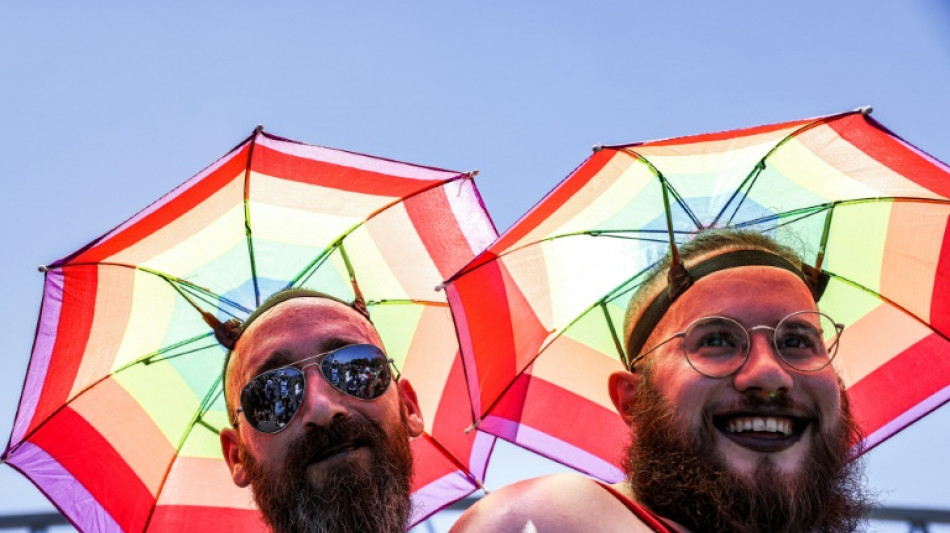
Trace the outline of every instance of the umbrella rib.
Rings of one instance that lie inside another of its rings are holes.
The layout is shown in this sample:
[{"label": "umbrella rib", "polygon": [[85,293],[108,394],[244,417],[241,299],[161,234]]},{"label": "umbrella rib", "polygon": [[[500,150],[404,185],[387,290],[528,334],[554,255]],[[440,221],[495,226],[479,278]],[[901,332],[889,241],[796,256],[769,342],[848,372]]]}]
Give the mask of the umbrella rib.
[{"label": "umbrella rib", "polygon": [[663,193],[664,204],[670,230],[672,231],[671,211],[670,210],[667,195],[667,191],[673,195],[677,203],[684,211],[691,220],[697,229],[704,229],[703,225],[673,186],[658,168],[653,165],[647,158],[629,147],[618,150],[625,153],[646,165],[651,172],[657,177],[660,183]]},{"label": "umbrella rib", "polygon": [[217,308],[231,317],[237,318],[235,314],[230,311],[226,308],[222,308],[219,304],[223,302],[234,308],[241,310],[249,314],[253,311],[230,299],[222,297],[206,289],[183,280],[165,279],[171,284],[181,286],[182,290],[189,292],[196,298],[214,308]]},{"label": "umbrella rib", "polygon": [[424,300],[410,299],[384,299],[368,300],[366,305],[419,305],[439,307],[450,307],[447,302]]},{"label": "umbrella rib", "polygon": [[600,300],[599,305],[603,313],[613,341],[616,349],[621,360],[624,364],[625,368],[629,368],[628,360],[622,346],[618,335],[608,311],[605,300]]},{"label": "umbrella rib", "polygon": [[345,249],[343,242],[341,241],[338,248],[342,259],[346,268],[351,285],[354,292],[354,306],[368,312],[365,308],[366,304],[365,300],[357,282],[354,268]]},{"label": "umbrella rib", "polygon": [[[199,340],[212,337],[211,332],[197,336],[166,346],[137,358],[111,372],[111,376],[140,364],[149,365],[153,363],[155,358]],[[173,359],[191,354],[208,348],[212,348],[219,345],[215,339],[214,343],[194,348],[175,354],[162,357],[162,361]]]},{"label": "umbrella rib", "polygon": [[[338,247],[342,240],[343,235],[322,251],[293,278],[288,283],[287,287],[297,286],[298,283],[305,283],[315,273],[332,254],[333,251]],[[354,226],[345,232],[344,236],[358,228],[362,223]]]},{"label": "umbrella rib", "polygon": [[[633,236],[621,235],[624,234],[635,234],[639,233],[650,234],[659,234],[666,235],[669,231],[665,229],[659,230],[640,229],[639,230],[615,229],[611,230],[590,230],[559,234],[525,244],[516,248],[511,249],[497,255],[495,259],[504,257],[513,253],[535,245],[564,238],[581,236],[622,238],[627,239],[666,243],[666,239],[639,239]],[[678,231],[675,233],[688,233]]]},{"label": "umbrella rib", "polygon": [[676,200],[677,203],[684,211],[699,231],[705,228],[693,211],[678,192],[664,176],[664,182],[666,187]]},{"label": "umbrella rib", "polygon": [[[587,308],[561,329],[553,331],[554,337],[541,348],[522,369],[518,371],[488,408],[484,410],[484,414],[479,416],[473,427],[477,428],[482,420],[497,406],[501,399],[515,383],[535,361],[539,357],[567,330],[589,312],[616,295],[618,289],[625,286],[632,280],[642,275],[646,272],[652,269],[654,265],[650,265],[629,278],[623,283],[614,288]],[[621,363],[627,361],[621,347],[620,356]],[[609,327],[612,329],[612,323],[608,318]]]},{"label": "umbrella rib", "polygon": [[833,206],[827,210],[819,243],[819,247],[814,267],[816,270],[820,270],[822,266],[826,250],[827,242],[830,235],[831,222],[835,211],[834,206]]},{"label": "umbrella rib", "polygon": [[780,227],[797,221],[825,210],[843,206],[857,205],[867,203],[890,202],[905,202],[935,204],[940,205],[950,205],[950,200],[930,198],[906,197],[890,197],[872,197],[834,201],[822,204],[818,204],[779,213],[774,213],[755,219],[748,220],[734,225],[735,228],[743,228],[782,218],[802,214],[800,217],[776,226]]},{"label": "umbrella rib", "polygon": [[736,224],[731,227],[740,229],[764,223],[781,219],[788,216],[796,217],[775,226],[775,228],[782,227],[799,221],[814,215],[823,211],[834,207],[833,203],[811,206],[781,213],[777,213],[754,219],[749,220]]},{"label": "umbrella rib", "polygon": [[[63,270],[67,268],[78,267],[91,267],[108,266],[135,270],[156,276],[167,282],[185,287],[193,291],[196,297],[201,297],[204,302],[217,307],[214,302],[208,300],[207,298],[212,298],[218,302],[223,302],[234,308],[250,313],[251,311],[240,304],[228,298],[221,296],[206,288],[202,287],[182,278],[143,266],[138,266],[125,263],[107,262],[77,262],[73,263],[64,264],[49,268],[48,270],[58,269]],[[235,316],[223,309],[221,310],[232,316]]]},{"label": "umbrella rib", "polygon": [[759,176],[765,167],[764,160],[761,160],[755,165],[753,170],[736,189],[713,220],[711,225],[715,226],[731,204],[741,192],[743,196],[736,205],[734,210],[726,222],[726,226],[730,225],[748,196],[749,192],[754,185]]},{"label": "umbrella rib", "polygon": [[423,437],[435,447],[454,465],[465,474],[466,477],[478,488],[487,493],[487,490],[478,478],[451,453],[427,432],[423,432]]},{"label": "umbrella rib", "polygon": [[451,178],[439,181],[397,199],[385,205],[374,211],[342,233],[323,250],[290,281],[288,287],[295,286],[303,279],[304,281],[314,274],[334,251],[341,246],[344,239],[371,220],[383,212],[409,199],[453,182],[473,178],[477,171],[460,173]]},{"label": "umbrella rib", "polygon": [[924,326],[932,332],[940,337],[944,340],[950,342],[950,336],[938,330],[931,324],[922,319],[912,312],[884,295],[848,278],[827,270],[823,270],[823,272],[836,279],[846,284],[864,292],[892,306],[920,324]]},{"label": "umbrella rib", "polygon": [[[108,237],[113,236],[113,233],[128,222],[136,219],[167,198],[174,192],[179,190],[183,186],[187,184],[192,178],[190,178],[171,191],[163,195],[152,202],[125,221],[115,226],[111,229],[67,256],[58,260],[51,264],[44,267],[50,269],[61,267],[72,259],[81,255],[101,243]],[[240,142],[225,154],[209,165],[203,168],[198,174],[201,174],[219,162],[227,159],[238,150],[254,136],[252,136]]]},{"label": "umbrella rib", "polygon": [[155,500],[156,504],[151,507],[149,514],[144,524],[143,531],[147,531],[151,520],[157,507],[157,503],[160,497],[166,483],[171,470],[175,463],[186,441],[194,427],[199,424],[213,431],[213,428],[208,424],[203,422],[202,418],[214,401],[221,393],[224,388],[221,388],[222,376],[219,375],[214,382],[199,405],[198,409],[194,415],[187,424],[187,428],[183,433],[175,448],[175,452],[169,461],[161,481],[155,494]]},{"label": "umbrella rib", "polygon": [[[147,360],[171,350],[210,336],[210,333],[181,341],[173,345],[159,349],[122,366],[96,380],[88,385],[55,409],[41,422],[29,432],[23,435],[19,442],[8,450],[7,454],[12,453],[23,443],[27,441],[49,421],[65,408],[69,406],[77,399],[101,383],[121,372],[141,363],[146,363]],[[196,348],[175,356],[186,355],[199,352],[207,348],[218,346],[220,345],[216,342],[206,346]]]},{"label": "umbrella rib", "polygon": [[261,304],[259,284],[256,268],[256,262],[253,243],[253,238],[251,226],[249,194],[250,194],[250,175],[252,162],[252,158],[258,137],[263,129],[263,125],[258,125],[253,134],[250,143],[248,152],[244,178],[243,201],[244,225],[245,235],[248,251],[251,273],[255,296],[255,303],[257,308]]},{"label": "umbrella rib", "polygon": [[[560,234],[533,241],[505,251],[496,255],[492,258],[463,271],[458,272],[441,284],[440,288],[457,279],[461,275],[465,275],[507,256],[539,244],[564,238],[581,236],[600,237],[643,241],[664,244],[669,242],[665,239],[643,238],[621,234],[634,234],[638,233],[667,235],[668,230],[628,230],[619,229],[615,230],[591,230]],[[683,231],[674,231],[674,234],[688,234],[693,232]]]},{"label": "umbrella rib", "polygon": [[767,159],[779,148],[793,138],[813,128],[838,119],[857,113],[864,113],[860,110],[853,111],[830,116],[823,117],[803,125],[791,132],[780,140],[758,161],[753,169],[746,177],[733,194],[714,219],[713,224],[717,223],[742,188],[746,187],[747,190],[735,207],[726,224],[729,225],[737,214],[756,181],[759,175],[765,168]]}]

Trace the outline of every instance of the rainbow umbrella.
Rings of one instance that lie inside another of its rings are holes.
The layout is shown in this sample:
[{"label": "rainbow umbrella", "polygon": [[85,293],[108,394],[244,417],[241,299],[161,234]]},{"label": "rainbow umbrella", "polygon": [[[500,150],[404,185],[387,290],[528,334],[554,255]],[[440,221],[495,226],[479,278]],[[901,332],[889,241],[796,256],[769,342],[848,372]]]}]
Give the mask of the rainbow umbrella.
[{"label": "rainbow umbrella", "polygon": [[426,424],[426,434],[412,443],[416,469],[413,486],[416,522],[480,486],[494,438],[481,432],[463,432],[472,422],[451,314],[444,296],[433,288],[468,261],[497,235],[469,174],[407,164],[290,141],[264,133],[260,129],[218,161],[130,219],[79,250],[45,268],[45,287],[33,351],[10,441],[1,459],[28,477],[78,529],[85,531],[259,531],[264,529],[248,491],[234,487],[220,451],[218,432],[227,422],[220,376],[226,351],[215,340],[210,323],[245,317],[271,294],[286,287],[311,287],[352,301],[361,292],[389,355],[417,391]]},{"label": "rainbow umbrella", "polygon": [[847,326],[836,363],[871,448],[950,399],[950,259],[950,169],[889,132],[862,110],[837,115],[719,133],[601,148],[446,285],[458,328],[478,428],[608,481],[623,478],[618,466],[629,432],[610,403],[606,386],[609,373],[624,368],[631,354],[624,354],[623,315],[633,290],[643,281],[645,272],[667,253],[671,238],[681,244],[706,228],[731,227],[762,231],[803,252],[807,261],[831,277],[819,306]]}]

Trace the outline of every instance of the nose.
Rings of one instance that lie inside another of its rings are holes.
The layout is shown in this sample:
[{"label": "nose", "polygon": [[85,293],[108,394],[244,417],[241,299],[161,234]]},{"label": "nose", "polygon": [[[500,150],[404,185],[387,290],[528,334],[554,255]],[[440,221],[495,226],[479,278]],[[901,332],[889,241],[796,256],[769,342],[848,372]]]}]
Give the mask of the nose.
[{"label": "nose", "polygon": [[789,369],[784,363],[776,352],[772,340],[771,331],[767,330],[752,333],[750,341],[750,350],[748,358],[744,364],[734,376],[733,382],[735,387],[739,392],[758,391],[773,393],[783,390],[787,393],[791,391],[794,381]]},{"label": "nose", "polygon": [[301,418],[302,423],[320,426],[327,426],[333,418],[345,416],[347,412],[347,406],[342,400],[343,395],[332,386],[321,374],[319,369],[314,365],[305,369],[306,377],[306,389],[300,411],[297,416]]}]

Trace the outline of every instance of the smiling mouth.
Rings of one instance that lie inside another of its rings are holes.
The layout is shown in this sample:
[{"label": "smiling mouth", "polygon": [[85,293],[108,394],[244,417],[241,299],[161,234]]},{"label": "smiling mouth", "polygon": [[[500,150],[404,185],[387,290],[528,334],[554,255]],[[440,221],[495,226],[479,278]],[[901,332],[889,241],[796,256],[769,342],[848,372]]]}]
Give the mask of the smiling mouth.
[{"label": "smiling mouth", "polygon": [[713,417],[713,424],[725,437],[739,445],[757,452],[772,453],[787,449],[800,440],[811,421],[801,417],[755,414],[732,414]]}]

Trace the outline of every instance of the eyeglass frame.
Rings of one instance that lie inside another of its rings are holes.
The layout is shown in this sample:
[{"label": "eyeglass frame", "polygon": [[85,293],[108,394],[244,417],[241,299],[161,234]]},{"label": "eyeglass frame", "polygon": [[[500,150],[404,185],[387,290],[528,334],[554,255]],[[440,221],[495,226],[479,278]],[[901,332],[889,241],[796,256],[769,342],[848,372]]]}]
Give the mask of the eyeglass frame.
[{"label": "eyeglass frame", "polygon": [[[238,399],[239,404],[248,385],[259,377],[269,373],[279,371],[283,369],[294,368],[302,373],[304,388],[301,403],[306,396],[307,384],[307,377],[306,368],[313,366],[318,366],[318,373],[333,389],[348,397],[359,401],[368,402],[375,401],[382,397],[391,386],[393,382],[398,382],[401,378],[401,374],[395,364],[395,360],[387,356],[381,347],[368,343],[353,343],[319,354],[303,358],[297,361],[258,373],[251,377],[242,388]],[[327,357],[340,351],[355,346],[369,346],[379,351],[384,357],[387,366],[391,367],[390,375],[391,379],[386,389],[378,397],[365,399],[350,394],[337,388],[323,373],[319,366]],[[272,432],[266,432],[259,429],[248,421],[248,425],[260,434],[271,435],[281,432],[292,423],[300,409],[299,406],[285,425]],[[247,417],[242,404],[234,410],[234,414],[231,420],[232,427],[237,427],[239,413]]]},{"label": "eyeglass frame", "polygon": [[[820,311],[801,310],[790,313],[778,321],[775,327],[764,325],[759,325],[751,327],[746,327],[734,318],[717,315],[700,317],[689,323],[683,331],[674,334],[633,358],[628,365],[629,371],[633,372],[636,364],[648,355],[668,343],[678,338],[685,338],[688,331],[696,324],[701,321],[713,318],[724,319],[736,324],[745,332],[747,342],[742,361],[733,371],[722,375],[711,375],[700,371],[689,357],[685,343],[682,348],[683,355],[690,367],[703,376],[715,379],[726,378],[739,372],[748,360],[751,350],[753,332],[762,329],[771,330],[771,344],[774,352],[785,365],[797,372],[810,374],[818,372],[829,366],[837,354],[840,337],[845,328],[845,324],[837,322],[827,314]],[[834,326],[836,333],[833,345],[834,350],[823,365],[815,369],[806,370],[795,367],[784,357],[776,344],[775,333],[785,320],[791,317],[806,313],[819,315],[829,319]]]}]

